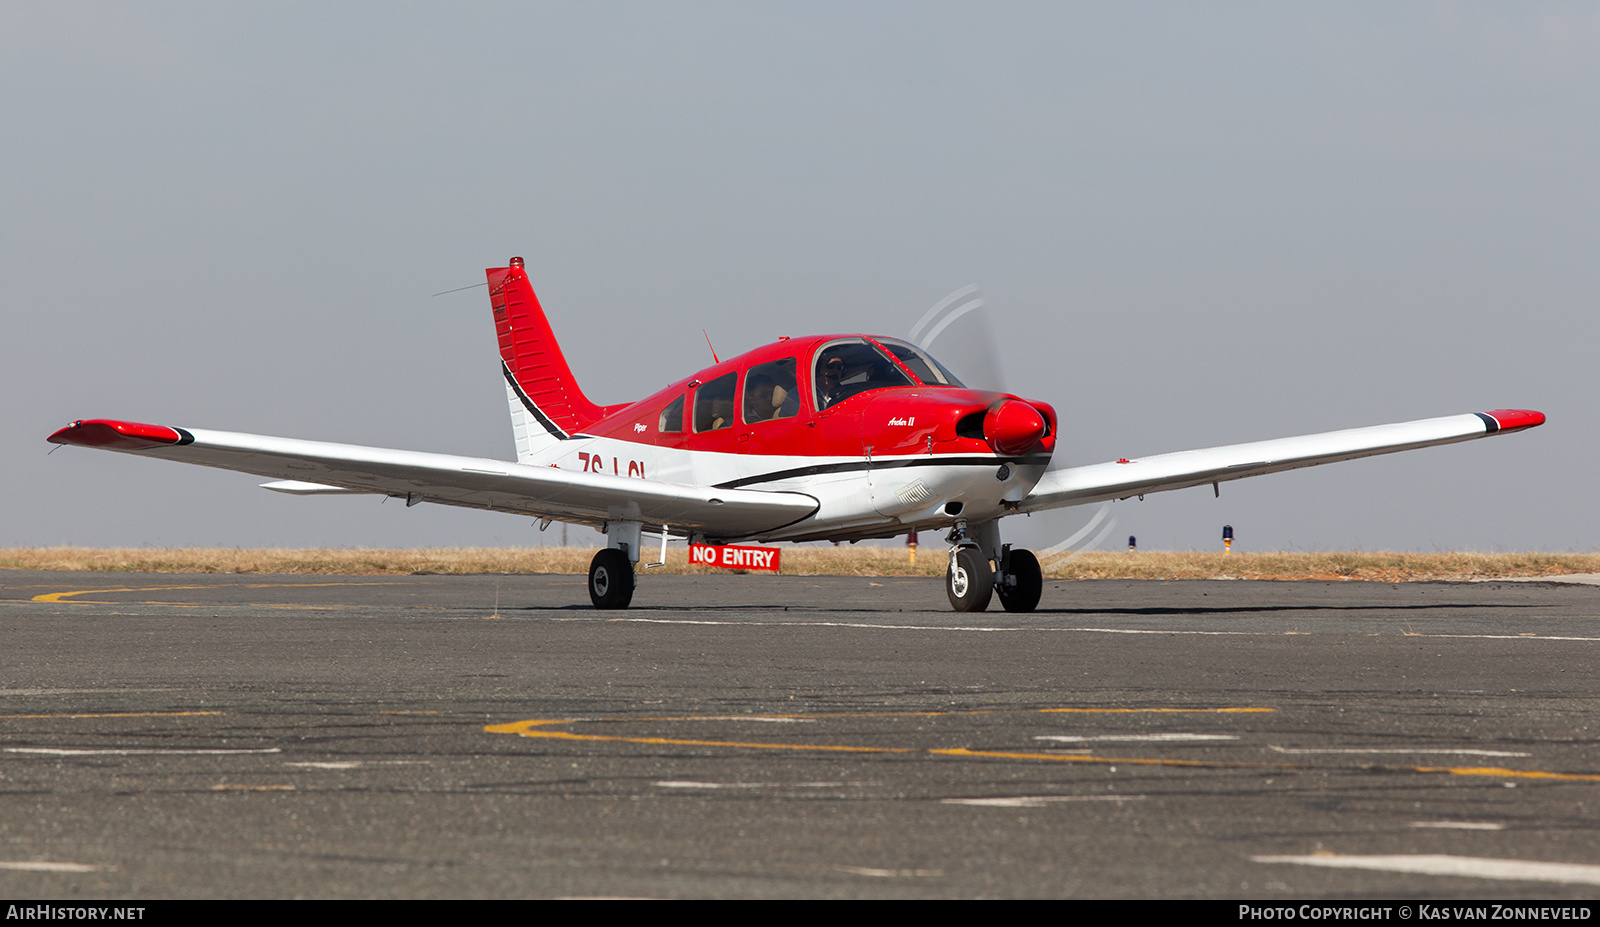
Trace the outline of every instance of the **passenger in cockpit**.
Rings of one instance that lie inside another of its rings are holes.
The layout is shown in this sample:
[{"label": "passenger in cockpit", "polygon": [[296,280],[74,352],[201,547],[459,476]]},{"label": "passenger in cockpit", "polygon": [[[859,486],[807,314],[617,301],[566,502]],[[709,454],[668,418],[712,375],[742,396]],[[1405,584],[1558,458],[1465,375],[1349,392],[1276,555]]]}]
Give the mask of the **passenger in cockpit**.
[{"label": "passenger in cockpit", "polygon": [[745,420],[748,424],[773,419],[777,410],[777,405],[774,400],[774,393],[776,386],[771,377],[763,373],[753,373],[747,378],[745,396]]},{"label": "passenger in cockpit", "polygon": [[795,416],[798,412],[799,399],[795,381],[795,360],[791,358],[753,368],[747,377],[745,389],[745,422],[751,423]]}]

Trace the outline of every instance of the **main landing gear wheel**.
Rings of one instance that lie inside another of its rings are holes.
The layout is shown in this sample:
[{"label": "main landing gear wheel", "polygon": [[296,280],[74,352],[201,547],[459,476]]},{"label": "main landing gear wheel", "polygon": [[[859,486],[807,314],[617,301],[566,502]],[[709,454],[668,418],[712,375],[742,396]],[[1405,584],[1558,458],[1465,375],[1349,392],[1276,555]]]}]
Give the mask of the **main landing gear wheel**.
[{"label": "main landing gear wheel", "polygon": [[1031,551],[1014,549],[1009,552],[1008,563],[1010,574],[1005,580],[1015,579],[1015,585],[1009,585],[1004,581],[996,587],[1002,606],[1008,612],[1030,612],[1036,609],[1042,593],[1042,570],[1036,557]]},{"label": "main landing gear wheel", "polygon": [[960,612],[981,612],[987,608],[995,588],[993,572],[989,560],[975,547],[960,547],[956,552],[947,571],[947,595],[954,610]]},{"label": "main landing gear wheel", "polygon": [[615,547],[599,550],[591,562],[588,585],[592,603],[598,609],[621,609],[629,607],[634,590],[634,571],[627,554]]}]

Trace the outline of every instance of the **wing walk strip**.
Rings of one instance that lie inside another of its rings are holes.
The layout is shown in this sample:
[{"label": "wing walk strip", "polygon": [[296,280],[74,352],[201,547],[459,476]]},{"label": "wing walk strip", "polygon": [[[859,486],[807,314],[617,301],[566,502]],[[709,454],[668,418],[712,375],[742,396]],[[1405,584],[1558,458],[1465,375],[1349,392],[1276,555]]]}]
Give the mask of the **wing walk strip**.
[{"label": "wing walk strip", "polygon": [[[640,736],[584,734],[550,728],[578,724],[631,724],[713,720],[699,716],[643,718],[533,719],[487,726],[482,730],[492,734],[510,734],[528,738],[598,743],[625,743],[660,746],[682,746],[891,755],[921,754],[946,757],[1018,760],[1063,763],[1217,769],[1275,770],[1289,772],[1388,772],[1576,782],[1600,782],[1600,774],[1511,769],[1499,767],[1466,767],[1362,764],[1346,767],[1331,767],[1302,764],[1186,760],[1140,757],[1099,757],[1090,755],[1012,751],[976,750],[965,748],[872,747],[851,745],[791,743]],[[1184,713],[1209,714],[1273,712],[1277,709],[1258,707],[1225,707],[1221,708],[1152,708],[1138,709],[1054,708],[1033,710],[1038,713]],[[752,715],[747,720],[897,717],[934,717],[1010,713],[998,711],[902,712],[804,715],[800,714]],[[719,715],[714,720],[729,720],[729,716]]]}]

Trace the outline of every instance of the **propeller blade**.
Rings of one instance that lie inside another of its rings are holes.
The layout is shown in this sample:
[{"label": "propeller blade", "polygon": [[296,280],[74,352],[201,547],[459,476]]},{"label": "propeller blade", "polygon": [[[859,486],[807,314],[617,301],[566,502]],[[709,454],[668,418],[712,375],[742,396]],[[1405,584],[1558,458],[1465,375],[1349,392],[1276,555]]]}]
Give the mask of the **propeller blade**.
[{"label": "propeller blade", "polygon": [[992,332],[994,322],[992,312],[988,310],[977,285],[973,284],[956,290],[936,303],[912,327],[908,339],[937,358],[970,388],[1007,392]]}]

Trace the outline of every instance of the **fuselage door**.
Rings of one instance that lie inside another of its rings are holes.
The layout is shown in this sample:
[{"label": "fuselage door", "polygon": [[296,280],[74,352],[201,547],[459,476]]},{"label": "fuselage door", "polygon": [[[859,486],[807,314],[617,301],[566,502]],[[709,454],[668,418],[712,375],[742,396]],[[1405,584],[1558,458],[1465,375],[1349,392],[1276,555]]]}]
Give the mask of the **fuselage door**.
[{"label": "fuselage door", "polygon": [[790,357],[751,366],[746,373],[740,405],[740,421],[737,448],[740,453],[806,455],[810,450],[806,442],[802,398],[798,380],[798,358]]}]

